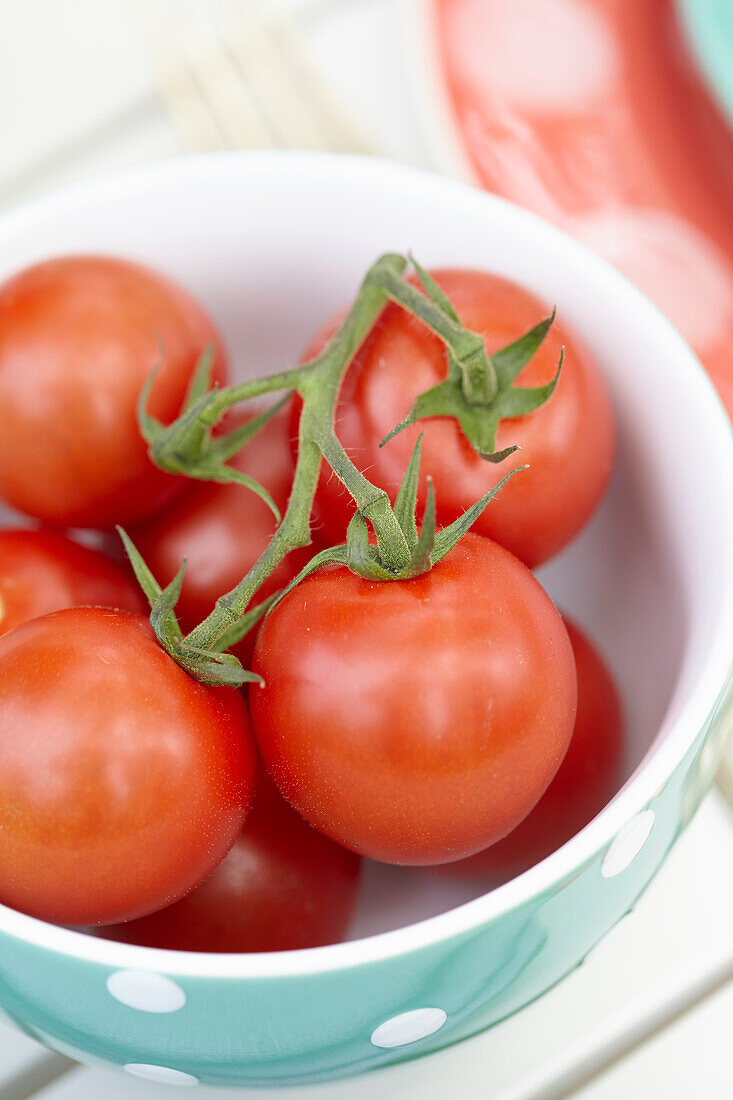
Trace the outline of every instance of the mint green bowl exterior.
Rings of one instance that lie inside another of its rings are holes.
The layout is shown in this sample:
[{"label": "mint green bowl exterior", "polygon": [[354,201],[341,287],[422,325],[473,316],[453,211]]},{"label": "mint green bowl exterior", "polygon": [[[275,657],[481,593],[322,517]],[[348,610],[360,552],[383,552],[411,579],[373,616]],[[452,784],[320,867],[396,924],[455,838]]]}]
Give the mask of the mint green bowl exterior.
[{"label": "mint green bowl exterior", "polygon": [[[61,1052],[88,1063],[162,1067],[209,1085],[299,1084],[351,1074],[415,1057],[475,1034],[530,1003],[573,969],[637,900],[709,786],[731,709],[730,687],[678,769],[650,805],[656,817],[648,842],[626,870],[610,880],[601,874],[603,852],[541,894],[475,928],[436,943],[370,963],[280,978],[196,977],[177,971],[175,962],[160,971],[185,993],[185,1005],[170,1012],[142,1011],[117,1002],[106,985],[118,969],[41,947],[7,934],[0,935],[0,1000],[11,1017],[29,1034]],[[383,1050],[370,1041],[374,1030],[395,1015],[428,1007],[446,1012],[445,1024],[430,1036],[404,1046]]]},{"label": "mint green bowl exterior", "polygon": [[[52,927],[0,907],[0,1006],[27,1033],[82,1062],[126,1068],[131,1074],[182,1085],[270,1085],[322,1081],[413,1058],[468,1037],[522,1008],[567,975],[635,904],[712,782],[732,709],[733,591],[728,565],[733,559],[733,446],[727,419],[691,353],[655,309],[622,277],[565,235],[513,206],[455,183],[379,162],[296,154],[234,154],[177,161],[89,183],[29,205],[0,219],[2,275],[45,254],[95,250],[135,255],[183,277],[214,311],[229,296],[230,342],[241,340],[234,280],[244,302],[259,288],[271,297],[287,264],[309,264],[312,285],[305,293],[335,306],[377,250],[413,246],[425,263],[480,263],[520,279],[554,299],[602,360],[614,389],[620,423],[621,487],[569,566],[553,566],[547,577],[596,622],[610,621],[615,598],[613,554],[629,587],[629,640],[640,682],[627,678],[633,741],[628,780],[615,799],[586,829],[543,863],[487,895],[418,923],[350,943],[278,955],[212,956],[156,951],[119,944]],[[325,314],[311,318],[312,302],[290,298],[296,331],[276,353],[293,356]],[[668,430],[635,409],[656,387],[662,369],[670,396],[662,401]],[[271,332],[245,318],[252,359],[260,361]],[[664,435],[685,421],[695,442],[695,454],[679,459],[677,440]],[[628,501],[631,552],[611,545]],[[650,616],[661,641],[657,663],[642,630]],[[645,597],[658,602],[659,627],[645,609],[632,619]],[[296,200],[307,215],[305,227],[288,211]],[[611,546],[608,564],[597,563],[597,546]],[[660,653],[667,635],[677,638],[666,656]],[[639,518],[633,513],[635,485],[642,503]],[[289,224],[277,233],[277,210]],[[698,473],[708,471],[703,492]]]},{"label": "mint green bowl exterior", "polygon": [[677,8],[682,26],[686,34],[696,62],[711,90],[727,116],[729,123],[733,126],[733,4],[728,0],[676,0]]}]

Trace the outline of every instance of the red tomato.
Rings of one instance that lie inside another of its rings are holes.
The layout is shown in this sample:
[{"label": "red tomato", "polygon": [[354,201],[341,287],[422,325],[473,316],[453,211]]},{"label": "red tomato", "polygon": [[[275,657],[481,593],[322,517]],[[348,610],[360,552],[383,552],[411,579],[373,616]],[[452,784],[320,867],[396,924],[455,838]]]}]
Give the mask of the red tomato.
[{"label": "red tomato", "polygon": [[459,859],[503,837],[528,814],[555,775],[571,738],[576,706],[576,676],[571,646],[561,618],[539,583],[522,563],[494,542],[470,534],[430,572],[409,581],[368,582],[335,565],[316,571],[285,598],[263,624],[256,643],[253,666],[266,683],[249,691],[252,722],[263,760],[282,793],[300,814],[332,839],[361,854],[390,863],[427,864]]},{"label": "red tomato", "polygon": [[168,423],[179,413],[195,364],[208,345],[217,347],[215,377],[224,379],[224,358],[215,329],[206,314],[184,290],[157,273],[125,261],[95,257],[69,257],[41,263],[22,272],[0,287],[0,496],[21,511],[55,525],[104,528],[137,520],[154,511],[181,487],[182,482],[153,467],[136,422],[136,406],[142,386],[159,361],[161,344],[165,355],[152,391],[148,411]]},{"label": "red tomato", "polygon": [[232,846],[241,829],[253,790],[256,760],[245,704],[238,690],[206,688],[193,680],[159,647],[145,618],[120,611],[77,607],[28,621],[0,639],[0,902],[36,917],[70,926],[113,923],[138,917],[174,902],[204,880]]},{"label": "red tomato", "polygon": [[[530,469],[507,484],[474,525],[475,532],[496,540],[532,568],[561,550],[586,523],[602,497],[610,477],[614,451],[614,426],[607,390],[598,369],[576,338],[556,322],[540,348],[516,380],[520,386],[540,386],[553,379],[563,344],[566,350],[563,371],[555,392],[546,404],[528,416],[503,421],[497,433],[496,450],[519,444],[521,461]],[[346,377],[336,415],[339,437],[355,463],[394,498],[419,433],[425,431],[422,450],[420,508],[424,506],[427,475],[435,481],[438,525],[447,526],[494,485],[516,464],[516,455],[498,464],[488,463],[475,452],[454,420],[447,418],[424,419],[379,448],[380,440],[407,415],[416,397],[447,376],[445,347],[425,326],[396,305],[389,305],[365,342]],[[484,334],[487,351],[493,352],[520,336],[545,316],[548,308],[522,287],[489,273],[461,270],[432,272],[468,328]],[[329,473],[320,482],[317,503],[323,538],[331,544],[343,542],[345,529],[355,506],[339,481]],[[307,358],[318,352],[335,328],[333,320],[308,349]]]},{"label": "red tomato", "polygon": [[174,905],[135,922],[103,929],[107,938],[159,948],[211,952],[244,952],[290,950],[338,942],[345,934],[355,904],[360,858],[318,833],[291,809],[262,770],[258,776],[253,806],[242,833],[225,859],[202,885]]},{"label": "red tomato", "polygon": [[146,605],[138,587],[118,566],[103,554],[80,545],[58,533],[47,531],[13,530],[0,530],[0,636],[26,621],[54,611],[77,606],[98,606],[118,608],[143,613]]},{"label": "red tomato", "polygon": [[607,803],[617,789],[623,749],[623,727],[620,701],[613,679],[601,656],[582,632],[566,618],[565,623],[575,656],[578,687],[577,717],[570,746],[557,774],[535,808],[511,833],[498,843],[464,860],[445,866],[440,872],[458,876],[506,880],[520,873],[555,851],[591,821]]},{"label": "red tomato", "polygon": [[[273,514],[260,498],[243,486],[201,483],[194,485],[165,511],[134,532],[135,542],[159,582],[165,585],[173,579],[185,558],[188,564],[177,612],[184,629],[190,630],[209,614],[217,598],[234,587],[249,570],[267,546],[277,527]],[[276,417],[231,461],[231,465],[257,479],[270,493],[280,510],[284,512],[290,492],[294,466],[289,439],[288,417],[283,414]],[[313,553],[304,550],[293,552],[271,575],[259,591],[254,602],[263,599],[288,583],[307,562]],[[234,648],[241,660],[248,664],[254,643],[254,632]],[[233,428],[248,420],[245,415],[227,426]]]}]

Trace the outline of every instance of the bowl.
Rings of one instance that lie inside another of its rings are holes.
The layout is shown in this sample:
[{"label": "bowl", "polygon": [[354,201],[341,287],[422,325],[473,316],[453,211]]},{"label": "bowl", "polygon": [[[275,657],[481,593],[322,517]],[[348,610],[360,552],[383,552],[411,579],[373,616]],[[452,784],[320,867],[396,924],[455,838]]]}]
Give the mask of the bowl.
[{"label": "bowl", "polygon": [[170,952],[119,944],[52,926],[0,906],[0,1004],[9,1018],[44,1043],[83,1062],[124,1067],[130,1074],[175,1084],[258,1085],[316,1082],[413,1058],[472,1035],[519,1010],[570,972],[635,904],[711,784],[731,713],[733,631],[733,445],[729,422],[698,362],[665,318],[622,276],[567,235],[517,207],[457,182],[376,160],[298,153],[229,153],[175,160],[96,179],[30,203],[0,217],[0,278],[48,255],[87,251],[117,254],[150,263],[185,283],[220,323],[240,377],[292,363],[314,330],[354,292],[366,267],[382,250],[413,250],[422,263],[482,266],[518,280],[551,303],[591,348],[608,380],[617,416],[620,451],[610,491],[594,520],[570,548],[541,572],[557,602],[597,639],[613,666],[624,699],[629,737],[623,787],[591,824],[543,862],[488,893],[423,872],[368,866],[351,942],[303,951],[228,956]]}]

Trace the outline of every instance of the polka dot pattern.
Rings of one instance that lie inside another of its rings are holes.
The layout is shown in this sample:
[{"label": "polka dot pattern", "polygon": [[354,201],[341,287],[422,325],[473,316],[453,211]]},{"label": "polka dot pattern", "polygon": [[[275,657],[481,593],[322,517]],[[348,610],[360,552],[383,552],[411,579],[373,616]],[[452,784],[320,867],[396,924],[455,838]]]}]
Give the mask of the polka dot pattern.
[{"label": "polka dot pattern", "polygon": [[603,859],[601,867],[601,873],[604,878],[614,877],[626,870],[641,852],[650,836],[655,822],[655,814],[653,810],[647,809],[639,813],[628,822],[620,831],[610,845]]},{"label": "polka dot pattern", "polygon": [[125,1071],[132,1076],[156,1083],[189,1087],[199,1084],[198,1078],[185,1072],[160,1066],[144,1064],[130,1063],[123,1067]]},{"label": "polka dot pattern", "polygon": [[406,1012],[386,1020],[372,1032],[371,1041],[374,1046],[387,1049],[405,1046],[425,1038],[436,1032],[446,1023],[447,1015],[441,1008],[425,1007]]},{"label": "polka dot pattern", "polygon": [[186,1003],[186,996],[183,990],[171,979],[151,972],[128,970],[112,973],[107,980],[107,989],[111,996],[120,1003],[134,1010],[152,1013],[173,1013],[183,1008]]}]

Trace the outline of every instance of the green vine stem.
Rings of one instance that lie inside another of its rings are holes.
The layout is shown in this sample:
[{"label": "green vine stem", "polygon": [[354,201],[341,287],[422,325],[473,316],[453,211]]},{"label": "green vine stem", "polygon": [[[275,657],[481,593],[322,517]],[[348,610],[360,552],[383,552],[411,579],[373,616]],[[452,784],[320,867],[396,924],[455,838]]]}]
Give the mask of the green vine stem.
[{"label": "green vine stem", "polygon": [[490,355],[486,351],[483,337],[463,326],[452,304],[433,277],[411,256],[412,263],[425,293],[394,272],[385,272],[384,288],[388,297],[419,319],[439,337],[445,345],[448,361],[448,377],[417,397],[409,413],[382,441],[380,446],[422,418],[447,417],[455,419],[467,440],[482,458],[493,463],[501,462],[515,451],[516,447],[495,450],[496,431],[501,420],[529,414],[548,401],[555,389],[561,373],[564,350],[561,354],[554,378],[546,385],[535,387],[514,386],[515,379],[540,346],[554,321],[555,311],[518,339]]},{"label": "green vine stem", "polygon": [[[217,600],[211,613],[184,638],[174,615],[184,570],[162,591],[128,537],[122,533],[134,569],[152,605],[151,623],[161,644],[186,671],[204,683],[237,685],[256,678],[225,650],[270,609],[272,599],[250,608],[251,600],[274,569],[293,550],[310,544],[310,520],[321,467],[324,458],[358,506],[344,545],[317,555],[301,576],[327,561],[343,562],[362,576],[381,580],[405,579],[426,571],[448,553],[515,470],[444,531],[436,531],[433,486],[419,536],[415,519],[420,451],[419,440],[393,509],[388,493],[372,484],[353,462],[337,437],[333,421],[341,385],[348,367],[388,301],[394,300],[438,334],[448,350],[449,378],[417,400],[410,415],[390,436],[424,415],[452,415],[480,442],[479,452],[497,462],[517,448],[490,454],[498,408],[526,406],[549,396],[555,383],[538,391],[521,390],[509,384],[544,337],[551,318],[493,357],[486,353],[482,337],[463,327],[451,304],[430,275],[413,261],[425,294],[403,278],[408,259],[395,253],[381,256],[367,272],[354,303],[334,337],[317,357],[295,368],[223,389],[210,385],[208,354],[197,369],[182,415],[168,427],[147,414],[146,406],[152,379],[141,394],[138,418],[153,461],[163,469],[197,478],[244,483],[276,510],[264,488],[246,479],[226,462],[273,414],[279,405],[234,432],[217,436],[213,432],[228,409],[241,402],[273,393],[297,393],[301,400],[297,461],[287,510],[269,544],[243,579]],[[369,543],[367,520],[375,533],[376,547]]]},{"label": "green vine stem", "polygon": [[386,566],[398,570],[409,561],[410,550],[386,492],[372,485],[349,459],[337,438],[334,428],[334,413],[343,376],[356,353],[384,307],[386,300],[382,285],[388,272],[401,273],[406,265],[405,258],[389,253],[380,258],[369,270],[352,307],[334,338],[316,359],[295,370],[246,383],[218,395],[214,407],[218,415],[232,404],[248,398],[288,387],[297,391],[302,400],[299,430],[298,458],[289,503],[282,521],[269,545],[249,572],[235,588],[218,599],[211,614],[186,637],[185,644],[203,650],[212,649],[224,633],[239,621],[252,598],[264,581],[289,552],[310,543],[310,517],[323,455],[354,498],[360,511],[372,521],[380,554]]},{"label": "green vine stem", "polygon": [[400,305],[430,328],[444,342],[449,354],[450,365],[460,371],[461,387],[466,402],[471,405],[489,406],[496,397],[499,386],[496,372],[490,357],[486,352],[482,336],[469,330],[462,325],[451,303],[432,277],[411,257],[412,262],[427,293],[423,294],[419,289],[392,272],[385,272],[383,287],[388,297]]}]

